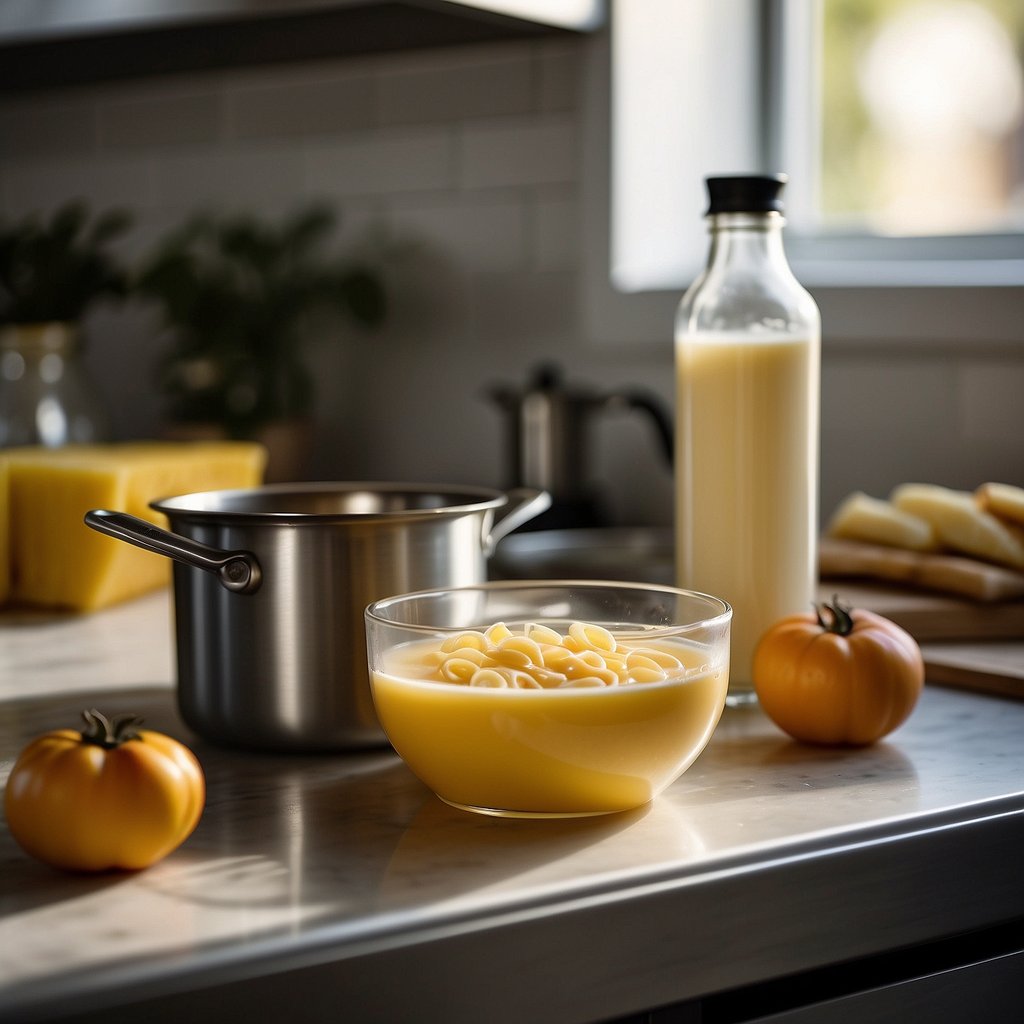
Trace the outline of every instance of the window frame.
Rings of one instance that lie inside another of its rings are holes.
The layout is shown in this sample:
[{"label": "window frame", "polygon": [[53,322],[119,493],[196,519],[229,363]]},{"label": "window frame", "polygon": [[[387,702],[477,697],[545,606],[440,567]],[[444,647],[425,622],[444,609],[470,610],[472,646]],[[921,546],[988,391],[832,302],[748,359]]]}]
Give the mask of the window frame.
[{"label": "window frame", "polygon": [[[786,246],[796,274],[814,294],[823,313],[825,345],[892,352],[960,352],[970,345],[975,353],[1018,353],[1024,343],[1024,233],[1001,236],[961,236],[956,238],[898,239],[865,234],[811,234],[786,228]],[[690,277],[672,283],[626,290],[615,285],[613,156],[615,72],[612,63],[614,23],[620,0],[611,4],[609,27],[589,40],[584,96],[583,211],[583,300],[585,333],[597,344],[632,348],[670,341],[675,307],[682,293],[701,267],[694,265]],[[814,5],[783,0],[748,0],[764,44],[758,76],[760,151],[764,170],[781,167],[795,142],[780,127],[787,85],[779,67],[796,39],[792,9]],[[707,251],[701,210],[695,210],[686,230],[700,240],[702,254]]]}]

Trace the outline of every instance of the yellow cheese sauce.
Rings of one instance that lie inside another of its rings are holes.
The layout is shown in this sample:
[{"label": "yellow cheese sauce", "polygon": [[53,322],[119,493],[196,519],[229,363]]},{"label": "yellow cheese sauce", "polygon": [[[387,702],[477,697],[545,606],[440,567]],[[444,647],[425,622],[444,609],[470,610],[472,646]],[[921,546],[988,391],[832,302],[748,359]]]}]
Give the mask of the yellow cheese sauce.
[{"label": "yellow cheese sauce", "polygon": [[473,686],[427,678],[436,671],[439,641],[419,641],[397,647],[385,655],[382,666],[371,675],[377,715],[394,747],[420,779],[446,801],[457,806],[499,814],[531,816],[600,814],[644,805],[688,767],[705,746],[721,715],[728,679],[728,659],[714,658],[706,647],[686,641],[662,640],[637,645],[674,655],[684,668],[664,681],[602,686],[535,688]]}]

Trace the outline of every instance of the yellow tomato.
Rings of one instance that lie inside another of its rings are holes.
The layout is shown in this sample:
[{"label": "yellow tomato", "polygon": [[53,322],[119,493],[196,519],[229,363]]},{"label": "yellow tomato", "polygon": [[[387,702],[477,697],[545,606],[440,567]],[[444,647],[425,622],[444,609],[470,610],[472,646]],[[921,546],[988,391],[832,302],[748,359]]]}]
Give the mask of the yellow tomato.
[{"label": "yellow tomato", "polygon": [[763,710],[780,728],[801,741],[825,745],[867,745],[892,732],[908,717],[918,700],[924,681],[924,664],[918,643],[907,632],[890,620],[865,610],[845,608],[836,600],[811,613],[788,616],[771,627],[761,638],[754,654],[753,681]]},{"label": "yellow tomato", "polygon": [[95,710],[83,713],[87,726],[82,732],[66,729],[46,733],[30,743],[21,753],[12,770],[5,790],[5,811],[11,834],[28,854],[59,868],[84,871],[145,868],[166,856],[189,836],[198,822],[206,799],[203,771],[193,753],[176,740],[157,732],[137,729],[139,719],[124,715],[109,721]]}]

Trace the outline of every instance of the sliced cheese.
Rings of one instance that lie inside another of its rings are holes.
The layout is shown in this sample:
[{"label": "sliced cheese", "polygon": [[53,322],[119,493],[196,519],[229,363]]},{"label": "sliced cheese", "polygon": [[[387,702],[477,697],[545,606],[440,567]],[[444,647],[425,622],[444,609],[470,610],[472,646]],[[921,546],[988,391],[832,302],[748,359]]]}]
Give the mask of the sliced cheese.
[{"label": "sliced cheese", "polygon": [[909,483],[896,487],[890,498],[896,507],[931,522],[942,545],[950,550],[1019,569],[1024,569],[1024,530],[1018,530],[978,506],[972,493],[954,490],[931,484]]},{"label": "sliced cheese", "polygon": [[861,492],[853,492],[839,505],[831,520],[827,531],[830,536],[912,550],[933,550],[938,546],[934,529],[928,521],[899,508],[888,501],[871,497]]},{"label": "sliced cheese", "polygon": [[1002,518],[1024,526],[1024,488],[1004,483],[987,483],[980,486],[975,492],[975,499],[980,508]]},{"label": "sliced cheese", "polygon": [[206,442],[188,443],[146,442],[133,444],[11,449],[0,454],[7,472],[8,524],[8,597],[16,603],[86,611],[96,610],[166,585],[170,579],[170,560],[97,533],[83,524],[84,513],[96,508],[127,512],[166,527],[166,518],[148,507],[151,500],[197,491],[256,486],[262,479],[267,454],[261,446],[246,442]]}]

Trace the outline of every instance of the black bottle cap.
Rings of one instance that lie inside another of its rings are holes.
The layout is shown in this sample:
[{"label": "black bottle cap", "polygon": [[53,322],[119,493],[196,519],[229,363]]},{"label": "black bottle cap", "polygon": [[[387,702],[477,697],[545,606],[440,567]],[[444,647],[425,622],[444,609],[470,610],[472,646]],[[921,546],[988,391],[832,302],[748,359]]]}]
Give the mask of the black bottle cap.
[{"label": "black bottle cap", "polygon": [[708,215],[723,213],[746,213],[783,212],[785,206],[780,195],[789,177],[784,174],[767,175],[743,175],[707,177],[706,182],[709,199]]}]

